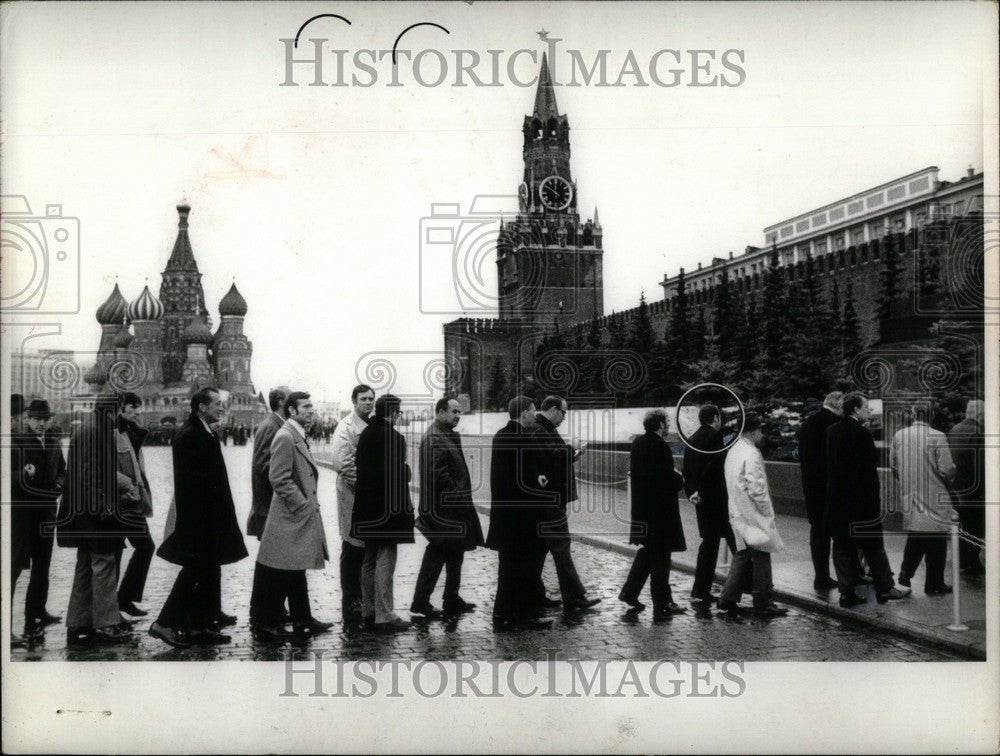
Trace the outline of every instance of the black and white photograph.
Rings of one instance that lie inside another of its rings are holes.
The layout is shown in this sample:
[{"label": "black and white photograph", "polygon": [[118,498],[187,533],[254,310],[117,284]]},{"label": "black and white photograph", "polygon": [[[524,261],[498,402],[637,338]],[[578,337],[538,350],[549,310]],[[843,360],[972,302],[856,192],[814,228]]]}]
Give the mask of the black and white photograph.
[{"label": "black and white photograph", "polygon": [[2,421],[2,749],[8,753],[635,752],[995,753],[1000,746],[998,653],[1000,218],[997,3],[983,2],[34,2],[0,2],[0,321]]}]

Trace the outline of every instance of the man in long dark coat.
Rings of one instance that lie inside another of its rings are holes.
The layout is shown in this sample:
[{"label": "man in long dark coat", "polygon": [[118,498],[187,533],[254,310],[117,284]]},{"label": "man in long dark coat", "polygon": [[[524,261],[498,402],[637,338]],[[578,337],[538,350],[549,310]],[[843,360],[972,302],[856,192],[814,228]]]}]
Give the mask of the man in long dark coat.
[{"label": "man in long dark coat", "polygon": [[[985,468],[984,419],[985,406],[983,400],[970,400],[967,405],[965,418],[954,426],[948,433],[948,440],[956,470],[953,486],[959,501],[956,507],[963,529],[981,539],[985,538]],[[963,538],[960,542],[959,560],[962,572],[973,577],[985,575],[985,569],[979,558],[980,548]]]},{"label": "man in long dark coat", "polygon": [[879,603],[903,598],[911,593],[909,588],[897,588],[884,547],[878,466],[878,453],[871,435],[863,424],[869,416],[868,400],[860,393],[851,393],[844,398],[842,419],[829,427],[826,436],[827,464],[827,488],[824,526],[833,540],[833,562],[837,576],[841,607],[851,607],[865,602],[853,590],[859,579],[857,553],[858,548],[864,554],[870,568]]},{"label": "man in long dark coat", "polygon": [[691,593],[692,600],[714,603],[718,598],[711,593],[718,557],[720,539],[724,539],[732,554],[737,552],[728,513],[728,500],[724,471],[725,454],[720,410],[715,405],[707,404],[699,409],[700,428],[689,438],[685,449],[683,462],[685,489],[689,500],[695,505],[698,528],[701,541],[698,551],[694,581]]},{"label": "man in long dark coat", "polygon": [[674,468],[672,451],[665,439],[667,428],[666,414],[661,410],[652,410],[646,414],[643,423],[645,432],[632,441],[630,460],[631,488],[631,516],[630,543],[640,547],[618,598],[638,610],[645,608],[638,599],[648,577],[655,619],[686,611],[673,601],[669,580],[672,552],[686,550],[686,544],[679,510],[678,491],[683,487],[684,479]]},{"label": "man in long dark coat", "polygon": [[517,396],[508,403],[509,422],[493,436],[490,475],[491,499],[490,520],[486,545],[499,553],[498,581],[493,612],[493,622],[495,630],[524,629],[544,629],[551,625],[550,621],[538,619],[540,608],[536,584],[537,555],[540,548],[539,523],[545,498],[541,491],[537,442],[532,431],[537,421],[534,403],[527,396]]},{"label": "man in long dark coat", "polygon": [[95,642],[119,642],[131,637],[120,625],[122,618],[118,608],[116,554],[123,546],[125,534],[142,532],[143,517],[124,510],[121,505],[117,474],[117,447],[115,437],[115,421],[119,402],[114,395],[102,395],[97,398],[93,412],[86,417],[71,437],[68,453],[66,480],[57,516],[57,541],[60,547],[77,548],[76,566],[66,619],[68,643]]},{"label": "man in long dark coat", "polygon": [[555,395],[544,398],[536,418],[535,435],[538,445],[542,488],[548,495],[549,503],[540,525],[541,547],[538,553],[535,571],[535,583],[542,605],[553,603],[546,598],[544,584],[541,577],[546,555],[551,552],[556,570],[564,609],[568,610],[589,608],[600,602],[599,598],[589,599],[572,560],[567,505],[578,498],[577,494],[574,465],[581,453],[565,441],[557,429],[568,413],[568,405],[564,399]]},{"label": "man in long dark coat", "polygon": [[48,431],[48,425],[53,414],[46,400],[32,400],[27,411],[27,428],[23,436],[24,459],[33,473],[24,491],[27,500],[21,505],[29,524],[25,532],[29,539],[29,552],[31,567],[25,602],[25,636],[37,636],[46,625],[61,622],[61,617],[49,613],[46,608],[49,586],[49,571],[54,541],[54,525],[58,506],[57,501],[64,483],[66,465],[59,436]]},{"label": "man in long dark coat", "polygon": [[365,558],[362,569],[362,612],[365,625],[379,632],[395,632],[407,629],[412,624],[398,616],[394,609],[393,584],[398,544],[414,543],[414,519],[409,487],[411,474],[406,459],[406,439],[393,427],[402,415],[399,398],[387,393],[375,401],[375,413],[359,437],[356,459],[357,477],[353,510],[351,536],[365,543]]},{"label": "man in long dark coat", "polygon": [[472,500],[471,479],[464,455],[460,435],[454,430],[461,418],[461,406],[456,399],[443,398],[437,402],[435,419],[422,436],[419,450],[420,470],[420,508],[416,526],[428,540],[417,579],[411,612],[431,617],[437,613],[430,600],[443,566],[446,571],[443,601],[444,612],[451,614],[472,611],[476,605],[466,601],[459,595],[464,554],[484,544],[482,529]]},{"label": "man in long dark coat", "polygon": [[814,571],[814,589],[822,591],[837,587],[837,582],[832,579],[830,573],[831,537],[824,526],[825,499],[827,491],[827,470],[826,433],[829,427],[841,419],[844,394],[835,390],[827,395],[819,412],[811,415],[803,421],[800,429],[798,450],[802,484],[810,530],[810,548]]},{"label": "man in long dark coat", "polygon": [[[30,482],[29,470],[23,454],[23,433],[26,420],[26,407],[23,395],[14,393],[10,395],[10,437],[8,449],[11,475],[11,529],[10,594],[12,602],[17,581],[21,572],[30,566],[30,538],[29,533],[30,523],[23,509],[16,505],[25,499],[24,486]],[[11,636],[11,647],[20,647],[24,646],[24,639],[14,634],[12,627]]]},{"label": "man in long dark coat", "polygon": [[150,628],[150,634],[174,646],[186,646],[192,643],[216,644],[229,642],[232,638],[218,631],[218,601],[221,594],[221,565],[234,563],[249,556],[237,520],[227,472],[219,438],[209,427],[221,419],[224,410],[219,391],[205,387],[192,396],[190,417],[174,437],[172,449],[176,513],[175,529],[162,543],[157,553],[160,557],[182,567],[156,622]]}]

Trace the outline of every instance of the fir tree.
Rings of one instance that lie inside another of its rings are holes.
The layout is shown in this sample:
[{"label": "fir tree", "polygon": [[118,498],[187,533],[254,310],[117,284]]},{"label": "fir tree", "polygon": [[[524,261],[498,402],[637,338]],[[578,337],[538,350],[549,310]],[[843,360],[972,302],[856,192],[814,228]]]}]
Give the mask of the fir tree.
[{"label": "fir tree", "polygon": [[499,356],[496,356],[493,362],[487,390],[486,401],[488,409],[495,410],[503,409],[506,405],[507,401],[507,382],[503,365]]},{"label": "fir tree", "polygon": [[885,325],[891,316],[892,305],[900,293],[899,269],[901,240],[898,236],[890,234],[886,236],[881,246],[882,254],[882,266],[880,274],[880,285],[878,311],[880,333],[884,337],[884,331]]},{"label": "fir tree", "polygon": [[853,358],[862,351],[863,347],[858,316],[854,302],[852,281],[849,274],[846,278],[845,294],[840,333],[841,339],[841,354],[844,366],[845,373]]},{"label": "fir tree", "polygon": [[759,356],[758,367],[770,372],[776,373],[784,368],[782,356],[782,336],[785,329],[786,285],[784,272],[780,265],[779,253],[776,246],[773,246],[765,279],[763,294],[759,304],[760,310],[760,326],[758,342]]},{"label": "fir tree", "polygon": [[650,379],[654,358],[655,337],[650,318],[647,303],[643,292],[640,297],[640,302],[635,316],[631,321],[628,338],[629,348],[638,355],[645,367],[646,379],[629,394],[628,399],[630,404],[639,406],[647,403],[652,386]]},{"label": "fir tree", "polygon": [[728,266],[723,265],[720,279],[714,290],[714,304],[712,322],[712,333],[716,340],[719,359],[725,362],[734,362],[736,355],[735,336],[738,322],[737,309],[728,272]]},{"label": "fir tree", "polygon": [[705,316],[704,307],[699,307],[694,317],[691,322],[688,355],[688,364],[693,363],[701,359],[705,355],[707,328]]},{"label": "fir tree", "polygon": [[691,361],[689,352],[690,338],[689,333],[691,327],[684,271],[682,269],[678,275],[677,292],[672,302],[672,309],[665,332],[661,351],[663,363],[664,388],[672,384],[678,384],[684,381],[687,371],[686,364]]}]

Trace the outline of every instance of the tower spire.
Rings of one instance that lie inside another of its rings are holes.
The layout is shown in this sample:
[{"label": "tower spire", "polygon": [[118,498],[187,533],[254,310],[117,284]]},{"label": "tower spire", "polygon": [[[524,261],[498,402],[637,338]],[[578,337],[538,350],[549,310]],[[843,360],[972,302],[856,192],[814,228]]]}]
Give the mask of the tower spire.
[{"label": "tower spire", "polygon": [[533,115],[543,120],[553,117],[558,117],[559,113],[554,92],[550,71],[547,60],[547,54],[543,52],[541,67],[534,105]]},{"label": "tower spire", "polygon": [[170,257],[167,264],[167,270],[185,270],[198,271],[188,234],[188,217],[191,209],[189,204],[183,203],[176,206],[179,216],[177,237]]}]

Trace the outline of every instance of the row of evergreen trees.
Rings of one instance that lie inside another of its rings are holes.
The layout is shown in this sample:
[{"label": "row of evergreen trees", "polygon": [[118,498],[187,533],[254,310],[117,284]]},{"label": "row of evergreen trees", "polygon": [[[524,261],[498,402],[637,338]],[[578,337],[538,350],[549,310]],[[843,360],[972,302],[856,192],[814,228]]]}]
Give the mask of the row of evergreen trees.
[{"label": "row of evergreen trees", "polygon": [[[850,373],[853,359],[869,345],[863,338],[850,273],[845,266],[836,272],[820,272],[813,258],[807,256],[794,280],[780,263],[777,248],[772,248],[760,288],[746,293],[733,284],[725,267],[712,291],[712,317],[706,318],[706,307],[693,305],[682,273],[664,332],[655,331],[644,295],[632,318],[612,315],[605,330],[597,320],[566,331],[555,330],[541,339],[535,351],[534,382],[516,379],[513,368],[497,359],[492,363],[485,400],[489,409],[502,409],[514,388],[533,396],[558,393],[572,399],[575,405],[665,406],[675,402],[686,386],[710,381],[732,387],[746,403],[760,407],[801,402],[835,389],[853,390],[858,384]],[[877,244],[880,261],[876,314],[880,333],[894,315],[894,304],[902,297],[903,254],[917,251],[917,290],[912,294],[941,307],[945,301],[945,263],[955,250],[955,222],[934,224],[917,236],[890,235],[871,246],[873,259]],[[958,355],[963,370],[958,382],[943,381],[935,400],[956,405],[976,391],[976,375],[983,372],[971,341],[954,338],[955,329],[970,331],[965,315],[944,316],[926,333],[929,341],[915,352],[916,359],[943,350]],[[845,254],[850,261],[858,251],[852,248]],[[559,360],[561,369],[546,370]],[[829,286],[823,285],[828,276],[835,276]]]}]

